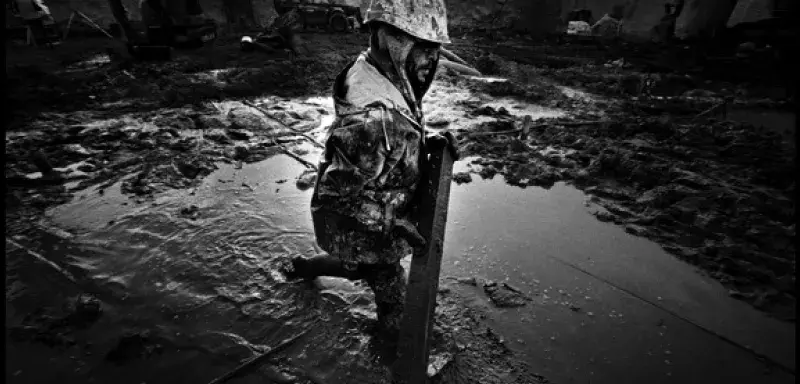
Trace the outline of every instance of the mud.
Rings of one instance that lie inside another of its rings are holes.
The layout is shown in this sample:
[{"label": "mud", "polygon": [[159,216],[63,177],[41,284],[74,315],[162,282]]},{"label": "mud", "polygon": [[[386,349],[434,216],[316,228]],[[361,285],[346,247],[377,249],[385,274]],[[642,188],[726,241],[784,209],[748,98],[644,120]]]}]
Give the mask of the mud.
[{"label": "mud", "polygon": [[[672,254],[699,267],[730,288],[730,294],[782,319],[794,321],[795,296],[794,285],[794,176],[796,150],[790,130],[782,121],[743,119],[740,107],[770,104],[761,99],[744,98],[732,89],[700,91],[698,85],[715,86],[686,77],[644,73],[632,66],[608,72],[607,67],[590,65],[555,70],[539,69],[539,75],[596,95],[606,95],[602,100],[581,98],[582,110],[567,119],[539,120],[526,137],[504,133],[521,123],[504,117],[474,128],[489,135],[461,135],[464,156],[474,156],[472,172],[484,178],[502,175],[508,184],[524,187],[535,186],[548,188],[558,181],[568,181],[591,195],[606,209],[597,214],[597,218],[624,226],[628,232],[656,241]],[[712,95],[706,98],[686,97],[678,99],[657,95],[684,94],[692,88],[690,95]],[[509,91],[524,100],[530,97],[528,91],[518,88]],[[494,67],[514,67],[499,57]],[[565,91],[554,106],[569,105],[560,100],[571,97]],[[723,96],[735,98],[729,107],[723,107]],[[785,105],[779,100],[771,103],[774,109]],[[505,72],[513,80],[519,72]],[[461,174],[456,180],[463,183],[468,179]],[[627,85],[625,79],[633,79],[633,85]]]},{"label": "mud", "polygon": [[[366,44],[365,35],[303,35],[310,54],[293,62],[286,55],[239,54],[237,39],[220,39],[213,49],[181,54],[167,65],[131,61],[104,43],[87,41],[59,47],[46,55],[23,48],[8,65],[10,122],[6,137],[6,178],[7,324],[16,357],[6,361],[18,383],[60,379],[66,382],[205,382],[304,328],[315,331],[244,382],[256,382],[265,377],[277,382],[381,382],[387,378],[387,358],[369,335],[372,321],[369,292],[361,285],[338,281],[316,288],[286,284],[276,271],[289,256],[316,253],[303,212],[315,178],[314,164],[325,124],[331,117],[330,104],[315,96],[326,96],[335,73]],[[598,219],[624,226],[627,232],[654,240],[674,255],[697,266],[730,288],[731,295],[779,318],[795,321],[794,145],[778,132],[738,120],[730,121],[720,106],[727,96],[734,106],[782,107],[787,100],[765,100],[744,87],[645,70],[643,66],[616,61],[613,52],[519,40],[488,54],[480,38],[457,39],[453,50],[494,78],[458,78],[443,72],[427,104],[432,127],[456,131],[472,167],[453,178],[458,183],[499,176],[515,187],[550,187],[563,180],[594,196]],[[431,373],[434,382],[523,383],[546,382],[485,322],[484,308],[467,304],[464,292],[444,284],[440,292]],[[497,307],[528,307],[531,300],[512,282],[475,282]],[[45,174],[30,161],[32,148],[47,158],[60,178]],[[52,371],[37,370],[38,359],[53,361]],[[70,228],[70,233],[52,229],[51,222]],[[532,116],[533,125],[523,125],[525,115]],[[25,248],[9,245],[10,238]]]}]

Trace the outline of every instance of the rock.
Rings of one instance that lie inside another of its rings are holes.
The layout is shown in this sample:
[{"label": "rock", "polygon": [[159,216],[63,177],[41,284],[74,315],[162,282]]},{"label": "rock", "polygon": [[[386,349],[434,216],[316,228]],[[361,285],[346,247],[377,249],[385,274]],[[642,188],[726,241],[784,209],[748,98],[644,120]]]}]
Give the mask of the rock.
[{"label": "rock", "polygon": [[139,147],[147,149],[151,149],[155,148],[157,144],[156,140],[148,138],[149,139],[141,140],[139,143]]},{"label": "rock", "polygon": [[495,117],[506,117],[511,115],[506,108],[502,107],[496,110],[492,107],[488,105],[483,106],[479,107],[473,111],[473,114],[478,115],[490,116]]},{"label": "rock", "polygon": [[298,189],[303,190],[307,190],[311,188],[315,185],[316,179],[316,175],[317,177],[316,171],[310,170],[306,170],[297,180],[296,185]]},{"label": "rock", "polygon": [[90,163],[84,163],[80,165],[75,168],[80,171],[89,173],[90,172],[94,172],[97,168],[94,164]]},{"label": "rock", "polygon": [[81,145],[79,144],[69,144],[64,146],[64,151],[69,154],[82,156],[86,157],[90,156],[94,153],[93,152],[88,150]]},{"label": "rock", "polygon": [[235,140],[240,140],[247,141],[251,140],[254,136],[254,133],[248,130],[242,129],[228,129],[227,133],[229,137]]},{"label": "rock", "polygon": [[172,142],[175,138],[170,132],[164,131],[162,131],[157,134],[153,138],[157,143],[162,144],[167,144]]},{"label": "rock", "polygon": [[485,122],[479,125],[477,131],[490,132],[512,131],[515,128],[514,122],[509,120],[496,120],[492,121]]},{"label": "rock", "polygon": [[427,125],[431,127],[442,127],[450,125],[450,121],[443,116],[438,116],[427,119],[426,124]]},{"label": "rock", "polygon": [[453,180],[458,185],[466,183],[470,183],[472,180],[471,174],[468,172],[459,172],[453,175]]},{"label": "rock", "polygon": [[222,118],[215,116],[199,115],[194,121],[197,128],[206,130],[213,129],[224,129],[228,127],[228,125]]},{"label": "rock", "polygon": [[699,190],[708,190],[710,187],[710,183],[708,179],[696,173],[680,169],[672,171],[670,176],[673,178],[675,183],[681,185],[694,189]]},{"label": "rock", "polygon": [[478,278],[473,277],[469,277],[471,278],[458,278],[455,280],[459,283],[474,286],[478,286],[479,282]]},{"label": "rock", "polygon": [[203,169],[201,166],[189,160],[181,159],[177,159],[174,163],[179,172],[187,178],[192,179],[196,178],[200,173]]},{"label": "rock", "polygon": [[182,208],[179,213],[182,217],[184,217],[192,219],[196,219],[198,215],[199,209],[199,207],[195,205],[190,205],[190,206]]},{"label": "rock", "polygon": [[89,322],[89,321],[93,321],[100,317],[102,310],[100,301],[93,295],[85,293],[78,296],[75,303],[74,314],[78,319]]},{"label": "rock", "polygon": [[220,129],[213,129],[208,132],[204,134],[204,137],[210,140],[217,142],[221,144],[230,144],[231,140],[230,139],[224,130]]},{"label": "rock", "polygon": [[166,134],[167,134],[173,138],[177,138],[181,137],[181,135],[178,129],[172,128],[162,128],[159,133]]},{"label": "rock", "polygon": [[250,155],[250,148],[244,145],[236,145],[234,148],[234,154],[233,158],[236,160],[243,160],[247,159]]},{"label": "rock", "polygon": [[231,128],[236,129],[249,130],[254,131],[263,129],[264,125],[263,118],[250,110],[250,108],[235,108],[230,110],[227,117],[231,122]]},{"label": "rock", "polygon": [[628,233],[636,236],[640,236],[646,232],[645,228],[641,226],[633,224],[629,224],[629,225],[624,226],[624,231]]},{"label": "rock", "polygon": [[[152,123],[160,127],[166,127],[177,130],[191,130],[199,128],[206,129],[199,127],[200,123],[188,117],[184,116],[162,116],[153,120]],[[203,116],[201,115],[198,119],[208,118],[207,116]]]},{"label": "rock", "polygon": [[504,283],[499,284],[495,283],[489,283],[484,286],[484,290],[495,305],[502,308],[518,307],[523,306],[531,299],[522,294],[520,291]]},{"label": "rock", "polygon": [[169,147],[174,150],[183,151],[187,151],[198,146],[199,140],[195,137],[185,137],[181,139],[175,141],[171,143]]}]

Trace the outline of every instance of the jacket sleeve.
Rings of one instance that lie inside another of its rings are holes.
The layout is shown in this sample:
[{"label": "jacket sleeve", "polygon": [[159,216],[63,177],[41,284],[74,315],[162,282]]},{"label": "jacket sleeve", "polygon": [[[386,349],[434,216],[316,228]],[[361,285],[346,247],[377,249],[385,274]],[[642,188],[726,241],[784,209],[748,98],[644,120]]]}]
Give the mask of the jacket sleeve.
[{"label": "jacket sleeve", "polygon": [[355,195],[371,182],[379,177],[386,161],[389,150],[389,142],[386,133],[393,123],[391,115],[381,108],[374,108],[350,115],[337,117],[326,139],[323,163],[320,168],[319,185],[319,192],[321,196],[334,197],[345,197]]}]

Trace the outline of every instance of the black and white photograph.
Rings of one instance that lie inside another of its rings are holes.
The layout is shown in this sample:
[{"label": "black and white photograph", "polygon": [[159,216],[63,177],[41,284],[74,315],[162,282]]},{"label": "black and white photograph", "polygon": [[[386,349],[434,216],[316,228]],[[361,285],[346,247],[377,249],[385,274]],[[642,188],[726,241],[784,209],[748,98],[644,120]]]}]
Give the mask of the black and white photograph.
[{"label": "black and white photograph", "polygon": [[5,382],[16,384],[790,384],[796,383],[796,143],[800,0],[6,0],[5,53]]}]

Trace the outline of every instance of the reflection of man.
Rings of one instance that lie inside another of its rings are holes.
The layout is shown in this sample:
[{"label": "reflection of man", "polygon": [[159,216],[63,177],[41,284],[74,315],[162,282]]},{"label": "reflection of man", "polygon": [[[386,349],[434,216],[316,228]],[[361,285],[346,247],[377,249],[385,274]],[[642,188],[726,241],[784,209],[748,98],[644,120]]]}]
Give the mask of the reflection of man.
[{"label": "reflection of man", "polygon": [[25,24],[29,27],[34,39],[37,44],[43,43],[50,44],[48,29],[50,29],[54,26],[55,22],[51,16],[49,8],[44,4],[43,0],[14,0],[12,5],[20,17],[24,20]]},{"label": "reflection of man", "polygon": [[457,155],[453,135],[426,136],[421,100],[431,86],[437,69],[441,44],[449,43],[445,5],[445,0],[373,0],[367,13],[366,22],[371,32],[369,49],[345,67],[335,80],[333,89],[336,117],[329,131],[311,206],[317,242],[329,255],[294,259],[288,277],[313,278],[319,276],[334,276],[366,280],[375,295],[379,331],[391,341],[397,336],[403,311],[405,288],[404,271],[399,261],[413,252],[413,247],[424,246],[425,240],[416,229],[414,202],[423,173],[427,168],[427,154],[431,145],[439,147],[449,145],[453,154]]}]

